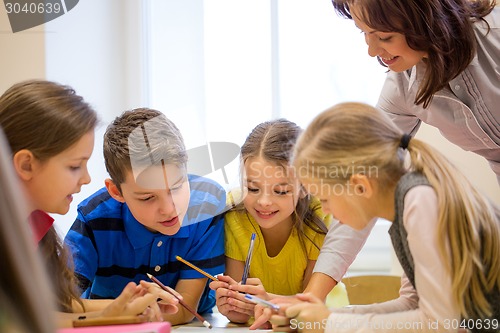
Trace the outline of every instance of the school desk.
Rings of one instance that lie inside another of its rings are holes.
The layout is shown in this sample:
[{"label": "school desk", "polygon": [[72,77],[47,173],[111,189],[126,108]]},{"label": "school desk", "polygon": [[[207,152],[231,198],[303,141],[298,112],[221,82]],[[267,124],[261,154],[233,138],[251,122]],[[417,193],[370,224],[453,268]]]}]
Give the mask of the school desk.
[{"label": "school desk", "polygon": [[195,320],[188,324],[183,325],[173,326],[171,332],[176,333],[190,332],[207,333],[248,333],[255,332],[257,333],[272,332],[272,330],[264,330],[250,331],[248,327],[250,325],[240,325],[228,322],[228,318],[217,312],[212,314],[204,314],[203,317],[209,322],[210,322],[213,328],[209,329],[203,326],[202,323],[195,319]]},{"label": "school desk", "polygon": [[160,333],[180,333],[187,332],[210,333],[245,333],[256,332],[258,333],[271,332],[271,330],[266,330],[250,331],[248,327],[250,325],[241,325],[230,323],[227,318],[219,313],[214,313],[212,314],[204,314],[203,317],[212,324],[212,329],[203,326],[201,322],[196,319],[188,324],[172,326],[168,325],[161,325],[165,323],[145,323],[133,325],[118,325],[106,326],[59,329],[56,333],[122,333],[126,332],[139,333],[147,333],[151,332]]}]

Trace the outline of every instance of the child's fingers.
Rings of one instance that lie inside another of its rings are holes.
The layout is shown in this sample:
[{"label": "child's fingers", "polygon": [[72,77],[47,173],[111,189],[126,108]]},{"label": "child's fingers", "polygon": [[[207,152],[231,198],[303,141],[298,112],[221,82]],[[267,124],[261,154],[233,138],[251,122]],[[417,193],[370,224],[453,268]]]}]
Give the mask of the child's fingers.
[{"label": "child's fingers", "polygon": [[169,293],[159,287],[156,283],[152,283],[145,281],[140,281],[141,286],[151,293],[157,295],[157,298],[161,298],[162,302],[162,303],[166,303],[176,305],[178,304],[178,299],[171,294],[172,293],[176,295],[178,298],[183,299],[182,295],[173,289],[167,286],[168,289],[171,293]]},{"label": "child's fingers", "polygon": [[220,293],[216,299],[216,304],[218,309],[220,313],[226,316],[233,312],[236,313],[248,315],[253,316],[253,309],[251,310],[239,308],[234,302],[235,300],[229,297],[225,296],[221,296]]},{"label": "child's fingers", "polygon": [[224,282],[230,285],[236,284],[239,282],[237,282],[229,276],[225,275],[218,275],[217,278],[219,281],[220,282]]},{"label": "child's fingers", "polygon": [[234,307],[234,310],[238,312],[246,314],[250,316],[254,316],[254,310],[255,304],[244,301],[242,301],[232,297],[230,297],[227,302]]},{"label": "child's fingers", "polygon": [[173,304],[167,304],[160,302],[158,304],[162,313],[165,314],[174,314],[178,312],[178,306]]},{"label": "child's fingers", "polygon": [[263,296],[261,295],[262,291],[262,287],[261,289],[260,286],[251,285],[247,284],[243,285],[239,284],[233,284],[235,285],[230,285],[228,289],[243,293],[246,293],[254,295],[258,295]]},{"label": "child's fingers", "polygon": [[[134,282],[129,282],[123,290],[121,294],[109,305],[103,310],[102,315],[105,316],[116,316],[120,315],[125,307],[126,307],[127,303],[132,300],[136,293],[136,286]],[[138,314],[142,312],[142,310],[135,313],[133,314]]]},{"label": "child's fingers", "polygon": [[258,278],[248,278],[246,282],[246,285],[253,285],[255,286],[262,285],[262,283],[260,279]]},{"label": "child's fingers", "polygon": [[160,316],[159,318],[157,312],[155,312],[152,308],[148,307],[138,316],[142,318],[143,318],[147,321],[151,322],[156,321],[163,321],[163,318]]},{"label": "child's fingers", "polygon": [[155,321],[163,321],[163,317],[162,312],[157,302],[155,302],[146,308],[151,312],[150,316],[150,320]]},{"label": "child's fingers", "polygon": [[220,313],[226,316],[227,316],[230,311],[232,310],[232,306],[228,303],[228,297],[222,296],[224,297],[218,297],[216,300],[216,304],[218,309]]},{"label": "child's fingers", "polygon": [[221,281],[214,281],[210,282],[209,286],[211,290],[216,290],[220,288],[227,288],[229,287],[229,283]]},{"label": "child's fingers", "polygon": [[256,305],[254,309],[254,314],[255,320],[253,324],[249,327],[252,330],[260,328],[263,325],[270,320],[270,319],[273,314],[272,310],[268,308],[266,308],[260,305]]},{"label": "child's fingers", "polygon": [[157,304],[156,299],[157,299],[156,295],[149,293],[145,295],[136,298],[129,303],[124,310],[123,314],[137,314],[141,313],[147,309],[145,308],[151,307],[156,317],[160,311]]},{"label": "child's fingers", "polygon": [[226,296],[252,305],[255,305],[255,303],[251,302],[246,298],[245,297],[245,293],[238,292],[233,290],[227,290],[226,288]]},{"label": "child's fingers", "polygon": [[220,297],[229,297],[229,293],[230,291],[228,289],[224,288],[221,287],[216,290],[216,299]]}]

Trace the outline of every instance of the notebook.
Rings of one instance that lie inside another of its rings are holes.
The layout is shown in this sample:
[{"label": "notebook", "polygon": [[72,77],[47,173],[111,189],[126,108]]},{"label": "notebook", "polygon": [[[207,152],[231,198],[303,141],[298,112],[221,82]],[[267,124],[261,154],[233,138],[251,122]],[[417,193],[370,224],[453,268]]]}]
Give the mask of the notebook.
[{"label": "notebook", "polygon": [[95,326],[72,328],[57,329],[57,333],[171,333],[171,324],[168,322],[149,322],[147,323],[117,325]]}]

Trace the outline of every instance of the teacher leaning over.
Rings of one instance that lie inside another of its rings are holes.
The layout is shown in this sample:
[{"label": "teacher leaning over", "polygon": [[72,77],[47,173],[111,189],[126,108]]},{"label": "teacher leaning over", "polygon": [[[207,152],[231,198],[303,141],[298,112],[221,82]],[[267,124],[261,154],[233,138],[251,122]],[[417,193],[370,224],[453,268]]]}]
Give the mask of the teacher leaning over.
[{"label": "teacher leaning over", "polygon": [[500,183],[500,9],[494,0],[426,0],[333,0],[333,5],[339,14],[352,20],[364,34],[370,56],[375,57],[389,70],[377,106],[388,113],[397,126],[414,136],[422,121],[439,129],[443,136],[465,150],[473,152],[486,158]]}]

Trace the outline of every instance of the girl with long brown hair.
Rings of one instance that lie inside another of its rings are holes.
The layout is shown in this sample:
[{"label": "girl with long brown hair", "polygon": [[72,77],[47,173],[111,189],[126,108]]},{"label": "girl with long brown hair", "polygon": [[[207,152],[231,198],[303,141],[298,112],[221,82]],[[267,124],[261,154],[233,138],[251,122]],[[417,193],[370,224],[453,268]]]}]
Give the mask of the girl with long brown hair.
[{"label": "girl with long brown hair", "polygon": [[[29,219],[34,236],[50,277],[56,296],[59,326],[71,326],[72,321],[85,313],[86,317],[109,316],[128,314],[138,315],[143,314],[153,319],[161,316],[156,300],[160,290],[148,284],[143,286],[132,284],[127,286],[116,300],[89,301],[81,299],[72,267],[68,263],[70,258],[53,225],[54,219],[46,213],[66,214],[69,209],[73,194],[79,192],[82,186],[90,182],[87,163],[91,156],[94,145],[94,130],[98,122],[97,114],[72,88],[53,82],[41,80],[30,80],[13,85],[0,98],[0,125],[9,144],[14,168],[28,201],[28,206],[31,212]],[[168,300],[173,297],[164,295],[163,299]]]}]

